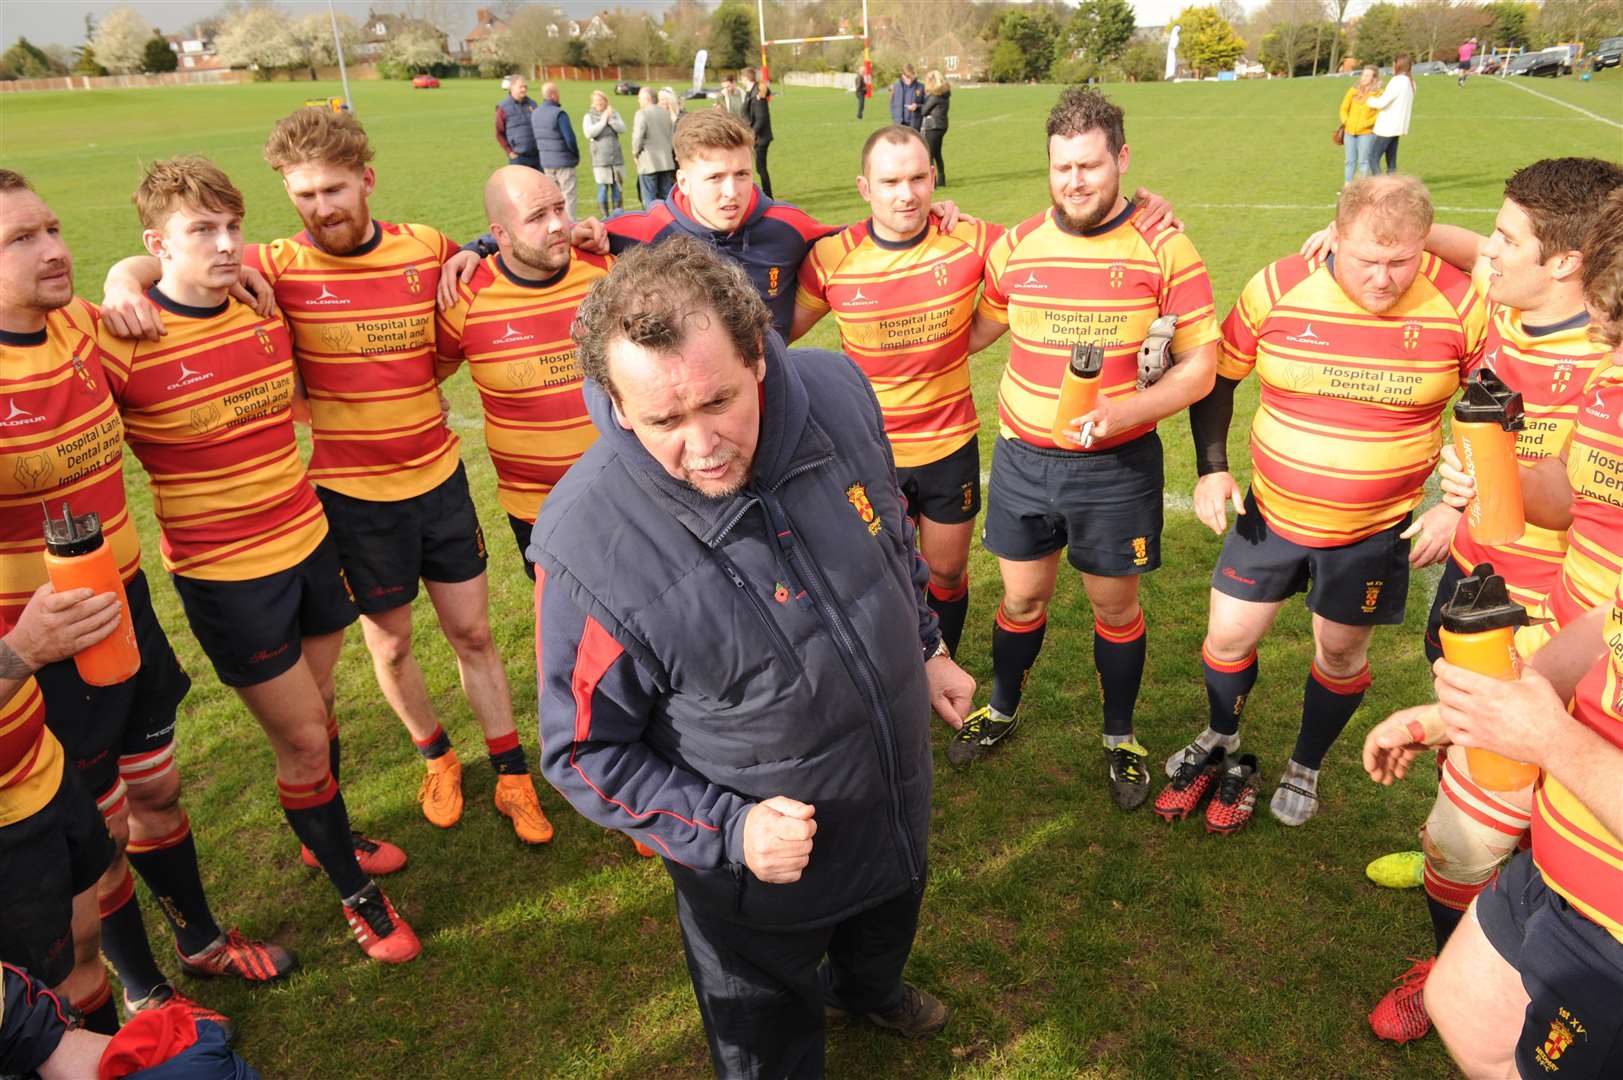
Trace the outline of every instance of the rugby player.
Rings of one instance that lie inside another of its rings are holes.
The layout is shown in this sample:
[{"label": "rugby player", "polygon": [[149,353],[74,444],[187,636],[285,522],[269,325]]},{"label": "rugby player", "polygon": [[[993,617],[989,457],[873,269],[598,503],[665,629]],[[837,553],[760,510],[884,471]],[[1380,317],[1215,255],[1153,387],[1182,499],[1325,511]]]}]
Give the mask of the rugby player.
[{"label": "rugby player", "polygon": [[134,196],[148,252],[160,261],[163,276],[146,294],[166,315],[167,335],[158,343],[101,334],[105,369],[124,422],[126,439],[150,476],[164,557],[191,628],[223,684],[232,688],[261,726],[275,754],[278,797],[307,864],[321,867],[338,892],[347,920],[368,957],[402,963],[421,952],[417,938],[368,876],[402,869],[407,857],[397,846],[353,834],[339,782],[339,739],[328,723],[334,715],[334,672],[346,629],[358,617],[322,507],[306,476],[293,431],[294,366],[291,341],[280,315],[262,316],[227,293],[241,272],[243,198],[223,172],[203,158],[182,157],[151,164]]},{"label": "rugby player", "polygon": [[[460,680],[498,776],[528,774],[523,747],[518,743],[505,671],[489,630],[485,542],[458,455],[459,440],[443,420],[434,369],[434,302],[442,264],[457,248],[432,227],[377,221],[368,206],[376,182],[367,135],[352,115],[302,108],[276,124],[265,146],[265,158],[282,179],[306,230],[293,238],[246,247],[244,262],[267,277],[290,326],[298,372],[309,401],[313,450],[309,469],[356,601],[378,684],[426,762],[418,799],[427,820],[441,828],[455,826],[463,811],[461,763],[434,712],[412,645],[412,603],[423,581],[444,633],[457,657]],[[115,266],[108,277],[108,309],[115,331],[131,336],[155,336],[161,319],[141,291],[158,278],[157,260],[137,258]]]},{"label": "rugby player", "polygon": [[918,547],[929,568],[928,603],[936,611],[949,652],[956,654],[968,606],[968,555],[981,497],[977,416],[970,386],[968,360],[969,332],[988,249],[1004,231],[999,227],[962,218],[950,233],[934,228],[930,207],[934,182],[926,145],[915,129],[895,125],[876,130],[863,145],[857,189],[872,210],[869,220],[817,241],[800,266],[792,339],[801,337],[828,311],[834,310],[844,352],[866,372],[880,401],[909,515],[919,521]]},{"label": "rugby player", "polygon": [[[1489,302],[1484,362],[1525,401],[1526,427],[1516,435],[1516,451],[1525,476],[1554,470],[1564,480],[1562,461],[1589,381],[1609,347],[1589,335],[1590,321],[1583,298],[1581,243],[1610,191],[1623,186],[1623,167],[1595,158],[1542,159],[1511,175],[1490,237],[1455,226],[1433,224],[1426,248],[1462,270],[1478,269],[1477,286]],[[1530,819],[1532,790],[1498,793],[1477,786],[1462,748],[1452,748],[1443,759],[1437,798],[1420,834],[1423,864],[1422,882],[1439,952],[1476,894],[1485,888],[1522,839]],[[1561,482],[1555,529],[1531,521],[1520,540],[1490,547],[1477,542],[1460,514],[1426,629],[1426,654],[1433,662],[1442,656],[1438,635],[1442,609],[1460,579],[1484,561],[1506,580],[1512,600],[1535,610],[1558,579],[1566,552],[1571,493]],[[1429,1031],[1416,981],[1430,961],[1424,961],[1404,974],[1370,1016],[1377,1034],[1402,1043]],[[1541,518],[1550,512],[1537,501],[1544,483],[1528,482],[1530,517]],[[1453,458],[1453,447],[1444,447],[1445,464]]]},{"label": "rugby player", "polygon": [[[1228,503],[1238,515],[1212,573],[1208,632],[1202,650],[1209,707],[1208,727],[1165,763],[1168,776],[1197,767],[1219,746],[1232,755],[1240,743],[1238,724],[1258,671],[1257,647],[1288,597],[1306,590],[1316,648],[1305,685],[1298,739],[1270,803],[1271,814],[1284,825],[1302,825],[1319,811],[1318,775],[1325,754],[1362,701],[1371,679],[1366,654],[1375,626],[1402,622],[1410,567],[1440,560],[1456,523],[1451,510],[1410,521],[1439,455],[1442,411],[1482,356],[1486,308],[1467,275],[1423,250],[1433,214],[1429,192],[1413,177],[1386,176],[1355,179],[1340,194],[1331,255],[1311,262],[1298,253],[1276,261],[1252,277],[1223,326],[1222,356],[1214,391],[1190,413],[1200,476],[1193,495],[1197,517],[1222,536]],[[1228,468],[1226,447],[1235,387],[1255,368],[1263,384],[1251,431],[1252,487],[1244,496]]]},{"label": "rugby player", "polygon": [[47,583],[35,591],[0,641],[0,911],[0,955],[24,967],[70,1002],[93,1031],[110,1034],[119,1026],[98,944],[99,928],[96,885],[117,854],[105,824],[76,769],[68,768],[62,746],[45,724],[46,702],[32,673],[47,664],[63,660],[106,637],[119,627],[119,607],[115,595],[83,589],[58,594]]},{"label": "rugby player", "polygon": [[[949,760],[965,765],[1014,730],[1023,685],[1039,654],[1063,550],[1080,574],[1095,616],[1094,657],[1103,696],[1103,729],[1110,790],[1118,806],[1133,810],[1148,795],[1147,751],[1133,734],[1133,714],[1146,656],[1145,619],[1139,604],[1139,577],[1159,566],[1163,476],[1157,422],[1205,396],[1212,384],[1218,334],[1210,281],[1194,245],[1171,223],[1151,225],[1122,193],[1121,178],[1130,163],[1122,110],[1096,91],[1073,88],[1065,90],[1047,118],[1049,189],[1053,205],[1010,230],[992,246],[968,348],[974,353],[1012,328],[1010,358],[999,389],[1000,432],[993,455],[983,542],[999,559],[1004,592],[993,632],[993,684],[989,704],[972,713],[949,746]],[[1073,344],[1102,344],[1106,353],[1097,408],[1071,422],[1066,447],[1057,447],[1051,435],[1062,378]],[[1169,370],[1155,384],[1136,390],[1137,355],[1157,317],[1176,315]]]},{"label": "rugby player", "polygon": [[254,942],[217,924],[205,896],[189,821],[179,801],[181,782],[174,760],[175,711],[191,685],[157,620],[140,562],[139,538],[126,506],[122,472],[124,430],[103,369],[104,354],[97,343],[99,311],[73,295],[72,262],[55,215],[20,175],[0,169],[0,415],[0,622],[15,625],[29,600],[47,580],[40,506],[57,515],[70,505],[75,516],[95,512],[122,576],[142,660],[137,675],[107,688],[88,686],[69,657],[41,665],[33,673],[45,703],[45,719],[95,800],[120,851],[97,887],[103,950],[119,975],[129,1011],[157,1007],[179,998],[153,958],[130,872],[132,866],[146,881],[171,927],[184,969],[201,974],[229,974],[255,983],[280,976],[294,963],[286,949]]},{"label": "rugby player", "polygon": [[[1522,471],[1524,500],[1531,524],[1564,533],[1565,551],[1553,583],[1531,611],[1533,623],[1517,633],[1516,644],[1522,655],[1536,658],[1555,633],[1606,602],[1623,567],[1623,440],[1618,426],[1623,410],[1623,367],[1601,319],[1588,325],[1597,344],[1612,353],[1588,359],[1592,371],[1575,401],[1564,439],[1556,454]],[[1515,792],[1488,792],[1473,782],[1463,752],[1450,747],[1443,763],[1439,796],[1421,833],[1426,864],[1424,883],[1440,952],[1474,897],[1491,884],[1504,859],[1514,852],[1530,825],[1535,791],[1530,788]],[[1617,205],[1623,178],[1613,164],[1580,159],[1550,178],[1556,185],[1569,185],[1560,200],[1589,189],[1588,214],[1574,214],[1588,235],[1582,251],[1552,257],[1574,262],[1587,308],[1604,313],[1609,308],[1596,296],[1618,264],[1617,253],[1596,248],[1593,238],[1609,236],[1603,214]],[[1423,1036],[1430,1028],[1420,995],[1433,963],[1426,959],[1407,970],[1369,1016],[1372,1027],[1383,1037],[1401,1042]],[[1446,452],[1441,472],[1444,498],[1462,508],[1475,493],[1475,485]],[[1592,188],[1610,184],[1611,195],[1596,194]]]}]

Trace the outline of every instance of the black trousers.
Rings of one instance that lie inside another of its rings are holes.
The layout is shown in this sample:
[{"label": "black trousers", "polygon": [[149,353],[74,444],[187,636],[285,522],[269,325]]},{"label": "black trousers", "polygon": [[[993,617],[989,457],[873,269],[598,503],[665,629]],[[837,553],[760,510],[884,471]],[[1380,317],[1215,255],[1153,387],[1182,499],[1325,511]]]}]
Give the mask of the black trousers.
[{"label": "black trousers", "polygon": [[770,145],[770,140],[766,142],[759,142],[755,144],[755,167],[759,184],[763,193],[769,197],[773,196],[772,186],[767,164],[767,156]]},{"label": "black trousers", "polygon": [[743,927],[698,909],[678,888],[677,913],[689,970],[718,1078],[725,1080],[820,1080],[824,1074],[824,1011],[830,1005],[855,1013],[885,1011],[901,1004],[903,971],[917,927],[923,884],[831,927],[808,931],[774,932]]},{"label": "black trousers", "polygon": [[945,185],[947,181],[944,164],[941,154],[941,149],[946,131],[939,129],[934,129],[922,132],[925,141],[928,148],[931,162],[935,169],[937,185]]}]

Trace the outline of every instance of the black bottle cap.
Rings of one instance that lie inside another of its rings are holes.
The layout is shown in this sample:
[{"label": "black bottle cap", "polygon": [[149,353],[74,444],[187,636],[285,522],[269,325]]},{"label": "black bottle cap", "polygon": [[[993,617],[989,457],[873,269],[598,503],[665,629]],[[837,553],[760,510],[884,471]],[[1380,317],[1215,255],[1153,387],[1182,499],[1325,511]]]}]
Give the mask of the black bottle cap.
[{"label": "black bottle cap", "polygon": [[1458,581],[1452,596],[1442,609],[1442,627],[1451,633],[1464,634],[1483,632],[1506,627],[1520,627],[1529,623],[1526,609],[1510,599],[1504,579],[1495,573],[1491,564],[1483,563],[1475,567],[1470,574]]},{"label": "black bottle cap", "polygon": [[1089,379],[1098,377],[1102,370],[1104,359],[1104,349],[1100,345],[1078,344],[1073,346],[1069,366],[1071,373],[1080,378]]},{"label": "black bottle cap", "polygon": [[1491,369],[1481,368],[1471,375],[1461,399],[1455,403],[1453,411],[1455,420],[1467,423],[1497,423],[1506,431],[1521,431],[1525,426],[1522,395],[1510,389]]},{"label": "black bottle cap", "polygon": [[68,505],[64,500],[61,515],[54,517],[47,514],[44,520],[44,536],[48,550],[52,555],[65,558],[88,554],[103,546],[103,535],[99,516],[94,512],[74,517]]}]

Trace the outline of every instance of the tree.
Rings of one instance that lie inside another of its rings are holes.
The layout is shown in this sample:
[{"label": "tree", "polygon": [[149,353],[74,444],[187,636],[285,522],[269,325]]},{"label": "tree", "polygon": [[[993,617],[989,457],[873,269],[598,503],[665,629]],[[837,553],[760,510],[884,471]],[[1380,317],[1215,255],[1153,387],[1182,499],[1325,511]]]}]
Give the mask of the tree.
[{"label": "tree", "polygon": [[1026,60],[1018,45],[1011,41],[1004,40],[998,42],[992,52],[988,66],[988,77],[995,83],[1008,83],[1024,81],[1025,76]]},{"label": "tree", "polygon": [[1197,78],[1228,68],[1245,51],[1246,43],[1235,31],[1232,25],[1214,7],[1188,7],[1174,20],[1181,29],[1179,52],[1193,70]]},{"label": "tree", "polygon": [[711,66],[721,69],[735,69],[748,65],[757,36],[756,14],[753,8],[735,0],[725,0],[712,17],[709,49]]},{"label": "tree", "polygon": [[65,74],[68,68],[23,37],[19,37],[18,41],[0,57],[0,66],[10,71],[12,78],[42,78]]},{"label": "tree", "polygon": [[1076,11],[1066,25],[1065,38],[1068,45],[1092,60],[1112,60],[1120,56],[1130,41],[1136,27],[1135,15],[1131,6],[1124,0],[1080,0]]},{"label": "tree", "polygon": [[1122,73],[1129,82],[1148,82],[1161,80],[1164,74],[1165,62],[1165,44],[1142,40],[1131,42],[1123,53],[1119,62]]},{"label": "tree", "polygon": [[300,66],[303,56],[293,37],[288,19],[282,13],[266,7],[252,7],[239,10],[227,19],[215,40],[215,48],[220,60],[230,66],[255,69],[260,78],[266,78],[276,70]]},{"label": "tree", "polygon": [[641,64],[645,81],[651,78],[650,65],[666,63],[669,58],[667,38],[650,17],[638,11],[626,13],[615,12],[608,20],[614,32],[614,51],[616,60],[623,63]]},{"label": "tree", "polygon": [[141,67],[142,71],[148,73],[163,73],[175,71],[178,66],[178,60],[174,51],[163,37],[155,34],[146,42]]},{"label": "tree", "polygon": [[1358,22],[1354,40],[1354,52],[1360,64],[1379,66],[1389,65],[1395,56],[1405,48],[1405,29],[1401,10],[1392,3],[1379,2],[1368,8]]},{"label": "tree", "polygon": [[1345,50],[1346,37],[1345,32],[1346,13],[1352,0],[1323,0],[1326,13],[1336,26],[1337,32],[1332,41],[1332,46],[1326,70],[1333,72],[1339,69]]},{"label": "tree", "polygon": [[440,32],[431,25],[419,20],[403,25],[388,41],[380,58],[382,64],[391,66],[413,75],[449,62]]},{"label": "tree", "polygon": [[[1062,29],[1056,9],[1048,6],[1035,6],[1029,9],[1016,9],[1008,11],[997,25],[998,42],[1007,42],[1018,48],[1023,59],[1022,79],[1039,80],[1047,78],[1054,61]],[[1014,54],[1004,50],[1005,61]]]},{"label": "tree", "polygon": [[1529,36],[1533,45],[1545,47],[1562,42],[1575,41],[1593,42],[1602,37],[1619,32],[1623,18],[1620,14],[1618,0],[1544,0],[1532,24]]},{"label": "tree", "polygon": [[1534,4],[1517,0],[1499,0],[1482,6],[1482,13],[1492,20],[1491,26],[1487,31],[1490,43],[1497,46],[1525,46],[1529,40],[1530,30],[1537,16],[1538,7]]},{"label": "tree", "polygon": [[[332,20],[326,12],[310,12],[292,23],[288,29],[292,50],[298,56],[290,66],[306,69],[312,81],[317,80],[319,67],[335,64],[337,60],[334,44]],[[337,15],[337,21],[339,38],[347,56],[360,37],[357,23],[347,15]]]},{"label": "tree", "polygon": [[119,74],[137,72],[141,69],[147,42],[153,36],[154,30],[139,14],[129,7],[118,7],[107,13],[96,26],[90,43],[98,63],[110,71]]},{"label": "tree", "polygon": [[71,74],[87,76],[106,76],[109,72],[97,62],[92,45],[87,44],[77,49],[75,62],[71,70]]}]

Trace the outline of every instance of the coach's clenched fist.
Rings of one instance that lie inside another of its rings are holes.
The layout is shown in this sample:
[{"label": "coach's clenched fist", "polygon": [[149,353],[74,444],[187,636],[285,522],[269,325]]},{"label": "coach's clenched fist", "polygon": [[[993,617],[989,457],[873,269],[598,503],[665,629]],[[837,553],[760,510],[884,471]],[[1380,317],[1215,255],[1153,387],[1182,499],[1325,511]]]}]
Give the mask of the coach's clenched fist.
[{"label": "coach's clenched fist", "polygon": [[817,827],[813,805],[802,803],[784,796],[774,796],[749,809],[744,825],[743,846],[745,862],[752,873],[763,882],[779,884],[797,882],[809,860]]}]

